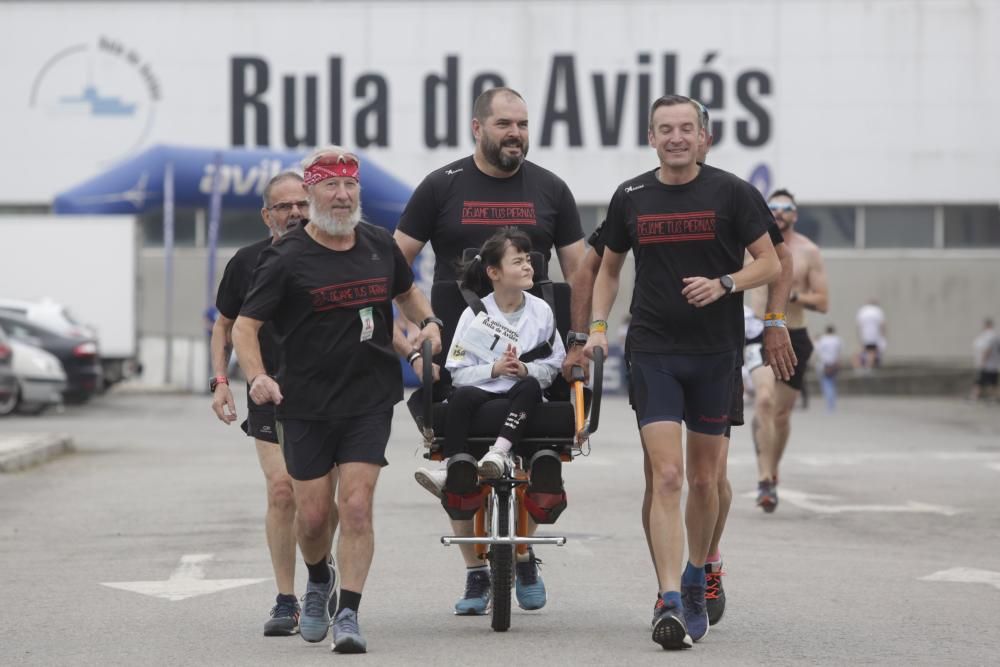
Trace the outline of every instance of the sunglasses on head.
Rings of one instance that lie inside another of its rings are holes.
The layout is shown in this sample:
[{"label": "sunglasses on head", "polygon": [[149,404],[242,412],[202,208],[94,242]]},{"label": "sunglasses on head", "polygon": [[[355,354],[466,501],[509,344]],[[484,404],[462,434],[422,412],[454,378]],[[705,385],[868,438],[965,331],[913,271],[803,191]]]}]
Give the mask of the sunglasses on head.
[{"label": "sunglasses on head", "polygon": [[795,204],[789,203],[769,203],[768,206],[769,209],[774,212],[788,212],[795,211],[797,208]]},{"label": "sunglasses on head", "polygon": [[311,164],[316,165],[334,165],[346,163],[349,164],[359,165],[360,161],[358,157],[350,153],[345,153],[341,154],[330,154],[324,155]]}]

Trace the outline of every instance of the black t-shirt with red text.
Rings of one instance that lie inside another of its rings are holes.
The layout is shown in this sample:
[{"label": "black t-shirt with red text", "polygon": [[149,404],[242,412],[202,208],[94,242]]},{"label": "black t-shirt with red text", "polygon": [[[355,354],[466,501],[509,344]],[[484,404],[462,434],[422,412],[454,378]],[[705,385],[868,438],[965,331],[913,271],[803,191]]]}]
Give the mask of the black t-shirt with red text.
[{"label": "black t-shirt with red text", "polygon": [[329,419],[369,414],[386,410],[403,398],[401,367],[392,346],[392,299],[410,288],[414,279],[402,253],[387,230],[362,222],[355,228],[356,244],[347,251],[331,250],[312,239],[304,228],[296,228],[263,252],[240,315],[273,323],[282,352],[282,363],[276,378],[284,398],[277,410],[278,419]]},{"label": "black t-shirt with red text", "polygon": [[742,293],[726,295],[708,306],[697,308],[689,304],[681,293],[685,286],[682,278],[701,276],[713,279],[742,269],[746,246],[765,234],[772,219],[760,193],[749,184],[728,172],[704,164],[693,181],[682,185],[667,185],[660,182],[654,170],[620,184],[609,205],[604,232],[605,246],[618,254],[633,250],[636,260],[636,281],[631,309],[631,321],[628,333],[630,349],[637,352],[693,354],[713,353],[741,349],[743,342]]},{"label": "black t-shirt with red text", "polygon": [[[603,257],[605,246],[603,231],[604,229],[605,221],[601,221],[592,233],[587,242],[594,249],[595,253],[598,257]],[[772,219],[768,226],[767,231],[774,247],[784,242],[780,229]]]},{"label": "black t-shirt with red text", "polygon": [[435,281],[457,279],[457,269],[466,248],[479,248],[502,226],[516,226],[529,235],[533,250],[542,253],[547,267],[553,246],[558,249],[578,241],[584,237],[575,200],[567,185],[553,173],[526,160],[514,175],[507,178],[495,178],[480,171],[471,155],[430,173],[417,187],[406,206],[398,225],[400,231],[421,242],[430,242],[435,254]]}]

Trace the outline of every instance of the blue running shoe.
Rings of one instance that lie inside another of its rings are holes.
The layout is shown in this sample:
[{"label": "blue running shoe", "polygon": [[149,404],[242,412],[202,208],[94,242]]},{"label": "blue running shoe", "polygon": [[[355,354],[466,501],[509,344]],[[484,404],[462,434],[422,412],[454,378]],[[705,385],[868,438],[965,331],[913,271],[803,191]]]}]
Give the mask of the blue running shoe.
[{"label": "blue running shoe", "polygon": [[778,501],[776,486],[776,482],[772,480],[758,481],[758,487],[757,506],[761,507],[765,513],[773,513],[777,507]]},{"label": "blue running shoe", "polygon": [[543,608],[547,601],[545,585],[538,571],[541,561],[535,557],[533,551],[529,548],[529,560],[522,562],[517,562],[515,568],[515,591],[518,604],[523,610],[537,610]]},{"label": "blue running shoe", "polygon": [[455,605],[455,615],[485,615],[491,598],[490,588],[491,584],[489,573],[483,570],[468,572],[464,596]]},{"label": "blue running shoe", "polygon": [[337,653],[348,654],[366,653],[367,647],[366,641],[361,634],[356,611],[344,607],[337,613],[332,624],[333,643],[331,647],[332,651]]},{"label": "blue running shoe", "polygon": [[681,595],[683,606],[683,612],[686,625],[692,640],[696,642],[700,640],[707,634],[709,627],[709,620],[705,598],[706,590],[705,586],[694,584],[681,584]]},{"label": "blue running shoe", "polygon": [[264,625],[264,636],[268,637],[281,636],[290,636],[298,633],[300,610],[298,602],[294,595],[283,595],[279,594],[276,599],[276,603],[270,613],[271,617]]},{"label": "blue running shoe", "polygon": [[663,607],[664,607],[665,603],[658,593],[654,607],[654,611],[651,623],[651,626],[654,628],[660,612]]},{"label": "blue running shoe", "polygon": [[675,650],[691,648],[693,644],[684,619],[684,611],[675,603],[666,602],[660,606],[653,624],[652,637],[653,641],[659,644],[666,650]]},{"label": "blue running shoe", "polygon": [[333,592],[336,576],[335,572],[331,566],[330,578],[328,582],[324,583],[307,582],[306,592],[302,599],[303,607],[299,623],[300,634],[305,640],[313,643],[322,641],[326,637],[331,618],[328,606],[330,598]]}]

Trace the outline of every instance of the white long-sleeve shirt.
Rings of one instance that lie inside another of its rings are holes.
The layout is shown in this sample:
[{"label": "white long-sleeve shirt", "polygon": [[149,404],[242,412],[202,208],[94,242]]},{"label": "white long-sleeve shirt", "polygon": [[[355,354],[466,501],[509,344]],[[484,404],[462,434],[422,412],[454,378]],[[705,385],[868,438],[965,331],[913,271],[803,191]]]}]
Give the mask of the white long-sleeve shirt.
[{"label": "white long-sleeve shirt", "polygon": [[[543,389],[551,385],[561,368],[565,355],[565,348],[560,335],[555,329],[555,319],[552,310],[544,300],[525,292],[523,309],[520,313],[504,314],[499,310],[492,293],[482,299],[487,315],[517,333],[516,352],[518,356],[546,342],[555,333],[552,343],[552,352],[546,357],[525,364],[529,375],[536,378]],[[493,358],[483,358],[462,346],[462,341],[476,317],[471,308],[466,308],[460,319],[444,366],[452,373],[452,381],[455,386],[475,386],[492,393],[507,393],[519,379],[510,376],[491,377],[494,362],[504,352],[501,348]]]}]

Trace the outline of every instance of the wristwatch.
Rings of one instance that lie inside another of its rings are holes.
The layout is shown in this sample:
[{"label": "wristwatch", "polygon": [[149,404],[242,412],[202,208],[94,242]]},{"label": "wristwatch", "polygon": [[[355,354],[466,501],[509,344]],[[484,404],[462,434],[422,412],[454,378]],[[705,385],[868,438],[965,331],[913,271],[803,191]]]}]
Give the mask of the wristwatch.
[{"label": "wristwatch", "polygon": [[229,384],[228,378],[225,376],[215,376],[210,379],[210,390],[213,394],[219,384]]},{"label": "wristwatch", "polygon": [[432,323],[437,325],[443,332],[444,324],[442,320],[432,315],[432,316],[426,318],[419,323],[420,330],[421,329],[425,328],[427,325]]},{"label": "wristwatch", "polygon": [[566,347],[570,348],[576,345],[583,346],[587,343],[589,336],[585,333],[572,331],[568,331],[566,339]]},{"label": "wristwatch", "polygon": [[726,294],[730,294],[734,291],[735,284],[732,276],[727,274],[728,275],[721,276],[719,280],[726,293]]}]

